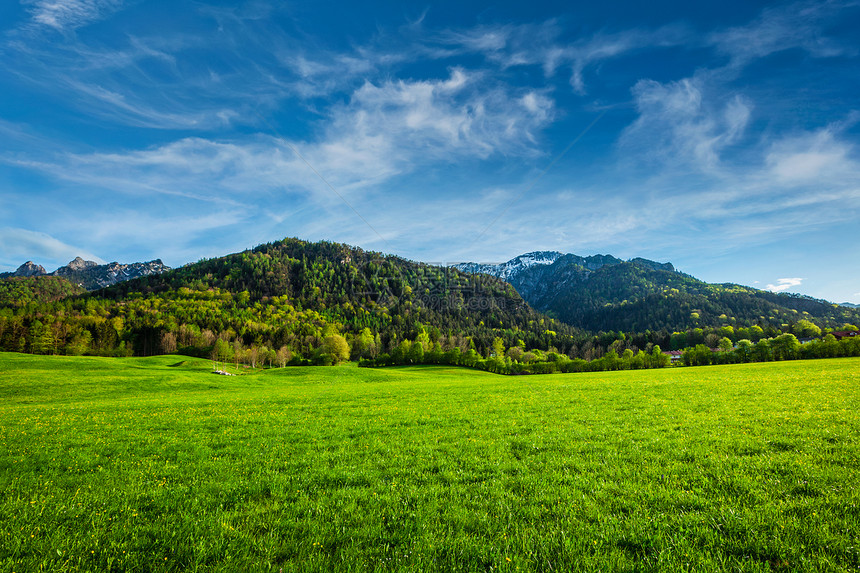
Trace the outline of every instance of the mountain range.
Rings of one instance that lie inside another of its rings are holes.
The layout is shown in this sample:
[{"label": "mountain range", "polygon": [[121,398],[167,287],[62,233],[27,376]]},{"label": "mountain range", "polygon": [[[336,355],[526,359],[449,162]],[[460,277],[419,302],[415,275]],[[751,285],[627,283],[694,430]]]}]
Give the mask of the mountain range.
[{"label": "mountain range", "polygon": [[[287,239],[238,253],[128,280],[88,293],[79,294],[67,287],[76,287],[62,275],[17,277],[0,281],[0,348],[17,351],[146,355],[180,349],[207,355],[218,339],[243,347],[288,348],[293,355],[308,358],[318,355],[326,337],[338,333],[345,335],[354,349],[391,350],[404,341],[427,336],[429,343],[487,352],[496,337],[504,337],[506,346],[521,344],[529,348],[570,348],[583,334],[530,308],[509,284],[497,278],[423,264],[336,243],[310,243],[296,239]],[[76,268],[73,277],[96,268],[89,264],[85,269]]]},{"label": "mountain range", "polygon": [[29,261],[21,265],[16,271],[9,273],[0,273],[0,278],[50,276],[63,277],[72,283],[89,291],[95,290],[140,277],[157,274],[172,270],[159,259],[147,262],[137,262],[129,264],[122,264],[117,262],[101,265],[93,261],[88,261],[77,257],[67,265],[59,268],[50,274],[42,266]]},{"label": "mountain range", "polygon": [[590,331],[609,331],[642,332],[648,330],[682,330],[694,328],[766,324],[777,326],[794,323],[805,318],[833,325],[857,321],[858,313],[848,305],[839,305],[806,296],[766,291],[731,283],[710,284],[676,270],[671,263],[661,263],[638,257],[625,261],[610,255],[596,255],[585,257],[553,251],[539,251],[521,255],[501,264],[460,263],[454,267],[465,272],[482,273],[501,278],[509,282],[532,307],[575,327]]},{"label": "mountain range", "polygon": [[403,343],[425,337],[429,346],[456,347],[489,356],[498,338],[505,348],[517,347],[595,358],[615,343],[642,349],[655,345],[678,349],[727,336],[731,341],[772,337],[786,331],[805,336],[860,323],[860,310],[798,295],[779,294],[734,284],[709,284],[676,270],[673,265],[640,258],[625,261],[610,255],[581,256],[551,251],[527,253],[500,265],[461,264],[451,267],[434,266],[336,243],[285,239],[249,250],[169,270],[159,259],[145,263],[100,265],[80,258],[50,274],[30,261],[0,281],[0,349],[44,353],[150,354],[178,349],[207,356],[217,340],[243,348],[286,348],[306,360],[320,358],[325,338],[340,332],[359,358],[392,351]]}]

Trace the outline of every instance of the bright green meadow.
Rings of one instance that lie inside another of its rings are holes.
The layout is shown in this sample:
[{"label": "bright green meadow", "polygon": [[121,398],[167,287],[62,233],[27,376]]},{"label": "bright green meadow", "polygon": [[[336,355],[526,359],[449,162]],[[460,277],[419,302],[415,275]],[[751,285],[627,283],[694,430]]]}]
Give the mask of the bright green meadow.
[{"label": "bright green meadow", "polygon": [[857,571],[860,567],[860,358],[653,370],[514,377],[447,367],[360,369],[353,366],[271,369],[230,377],[214,375],[209,361],[173,356],[129,358],[50,357],[0,353],[0,571]]}]

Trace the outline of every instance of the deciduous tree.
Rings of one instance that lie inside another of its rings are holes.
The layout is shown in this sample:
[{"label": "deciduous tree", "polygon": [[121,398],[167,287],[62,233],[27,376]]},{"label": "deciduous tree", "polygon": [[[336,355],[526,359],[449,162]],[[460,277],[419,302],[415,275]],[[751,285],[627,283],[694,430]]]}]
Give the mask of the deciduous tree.
[{"label": "deciduous tree", "polygon": [[321,349],[323,353],[330,355],[335,363],[348,360],[350,356],[350,348],[345,338],[339,334],[329,334],[324,337]]}]

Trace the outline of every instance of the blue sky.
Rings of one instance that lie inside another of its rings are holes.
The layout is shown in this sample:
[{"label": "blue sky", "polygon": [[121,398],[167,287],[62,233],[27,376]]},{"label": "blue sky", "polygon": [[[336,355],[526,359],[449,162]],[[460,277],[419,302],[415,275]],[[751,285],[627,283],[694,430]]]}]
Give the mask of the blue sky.
[{"label": "blue sky", "polygon": [[546,250],[670,261],[682,270],[710,282],[733,282],[860,304],[860,28],[859,2],[608,2],[598,3],[514,2],[489,6],[466,1],[445,4],[84,0],[25,0],[0,4],[0,272],[31,259],[51,270],[79,255],[92,260],[129,262],[159,258],[172,267],[286,237],[338,241],[426,262],[501,262],[527,251]]}]

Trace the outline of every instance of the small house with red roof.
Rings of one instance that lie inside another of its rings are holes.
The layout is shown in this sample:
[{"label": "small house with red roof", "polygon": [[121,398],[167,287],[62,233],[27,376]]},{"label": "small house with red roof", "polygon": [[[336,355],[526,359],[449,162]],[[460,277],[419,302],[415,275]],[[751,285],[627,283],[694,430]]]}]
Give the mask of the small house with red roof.
[{"label": "small house with red roof", "polygon": [[847,331],[835,331],[831,333],[837,340],[842,340],[840,339],[847,338],[860,337],[860,331],[856,330],[849,330],[851,331],[845,330]]}]

